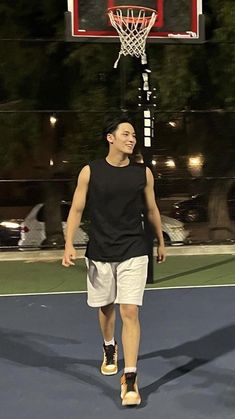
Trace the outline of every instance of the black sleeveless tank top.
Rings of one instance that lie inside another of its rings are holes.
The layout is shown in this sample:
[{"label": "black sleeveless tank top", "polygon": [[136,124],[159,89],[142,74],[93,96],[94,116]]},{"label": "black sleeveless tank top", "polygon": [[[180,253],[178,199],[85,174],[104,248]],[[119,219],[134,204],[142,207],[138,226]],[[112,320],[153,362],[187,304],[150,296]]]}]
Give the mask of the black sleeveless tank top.
[{"label": "black sleeveless tank top", "polygon": [[146,166],[136,163],[121,167],[111,166],[105,159],[93,161],[89,164],[91,173],[88,191],[88,206],[90,217],[91,225],[86,253],[87,257],[95,261],[114,262],[123,261],[132,257],[140,256],[148,254],[146,236],[143,228],[142,215],[144,207],[143,193],[146,183]]}]

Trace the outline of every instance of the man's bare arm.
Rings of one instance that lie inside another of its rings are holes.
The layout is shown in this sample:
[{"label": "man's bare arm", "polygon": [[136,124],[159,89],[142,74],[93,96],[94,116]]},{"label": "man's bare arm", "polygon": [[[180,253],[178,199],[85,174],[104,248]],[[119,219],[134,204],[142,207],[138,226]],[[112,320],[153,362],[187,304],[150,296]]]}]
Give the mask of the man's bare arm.
[{"label": "man's bare arm", "polygon": [[155,234],[158,240],[158,261],[160,262],[164,261],[166,257],[165,250],[164,241],[161,224],[161,219],[158,207],[156,203],[154,191],[154,179],[152,174],[149,168],[146,168],[146,176],[147,180],[145,190],[145,196],[147,211],[147,216],[149,221],[153,227],[154,229]]},{"label": "man's bare arm", "polygon": [[78,177],[78,180],[76,190],[75,190],[70,210],[67,221],[66,236],[66,240],[65,249],[62,261],[62,266],[69,267],[70,265],[74,265],[73,259],[75,259],[76,253],[74,246],[73,247],[75,233],[80,224],[83,212],[86,202],[88,188],[90,177],[90,168],[87,164],[81,171]]}]

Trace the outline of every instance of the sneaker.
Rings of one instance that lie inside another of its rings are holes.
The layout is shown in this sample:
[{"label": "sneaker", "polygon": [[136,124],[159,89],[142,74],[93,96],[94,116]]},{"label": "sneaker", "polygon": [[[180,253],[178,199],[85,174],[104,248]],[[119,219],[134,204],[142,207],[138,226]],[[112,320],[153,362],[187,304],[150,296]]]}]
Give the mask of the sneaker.
[{"label": "sneaker", "polygon": [[103,354],[104,352],[103,362],[101,366],[101,373],[104,375],[112,375],[117,374],[118,370],[117,359],[118,354],[117,353],[118,349],[117,344],[115,341],[115,345],[103,345]]},{"label": "sneaker", "polygon": [[126,373],[122,375],[121,380],[121,394],[122,404],[123,406],[134,405],[139,405],[141,402],[141,398],[138,390],[137,379],[137,374],[135,373]]}]

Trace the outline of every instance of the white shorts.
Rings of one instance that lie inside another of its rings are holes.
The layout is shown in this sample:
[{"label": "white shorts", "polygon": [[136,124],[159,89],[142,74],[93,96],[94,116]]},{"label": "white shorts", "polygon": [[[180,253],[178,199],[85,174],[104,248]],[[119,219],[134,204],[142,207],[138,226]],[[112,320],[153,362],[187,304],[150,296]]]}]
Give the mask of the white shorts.
[{"label": "white shorts", "polygon": [[102,307],[112,303],[123,304],[132,304],[141,306],[143,301],[143,296],[147,278],[148,256],[144,255],[145,256],[134,257],[122,262],[105,262],[95,261],[85,258],[87,267],[87,287],[88,295],[87,302],[90,307]]}]

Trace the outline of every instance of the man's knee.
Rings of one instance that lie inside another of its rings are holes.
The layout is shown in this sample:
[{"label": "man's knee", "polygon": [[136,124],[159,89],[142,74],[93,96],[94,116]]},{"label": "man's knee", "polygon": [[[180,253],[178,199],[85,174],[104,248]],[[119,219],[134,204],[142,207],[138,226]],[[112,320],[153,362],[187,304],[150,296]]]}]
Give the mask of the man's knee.
[{"label": "man's knee", "polygon": [[138,320],[138,315],[139,309],[137,305],[131,304],[121,304],[120,307],[120,314],[123,322],[124,321],[134,321]]},{"label": "man's knee", "polygon": [[100,311],[105,315],[110,313],[114,311],[115,308],[114,303],[110,303],[112,304],[109,304],[105,306],[100,307]]}]

